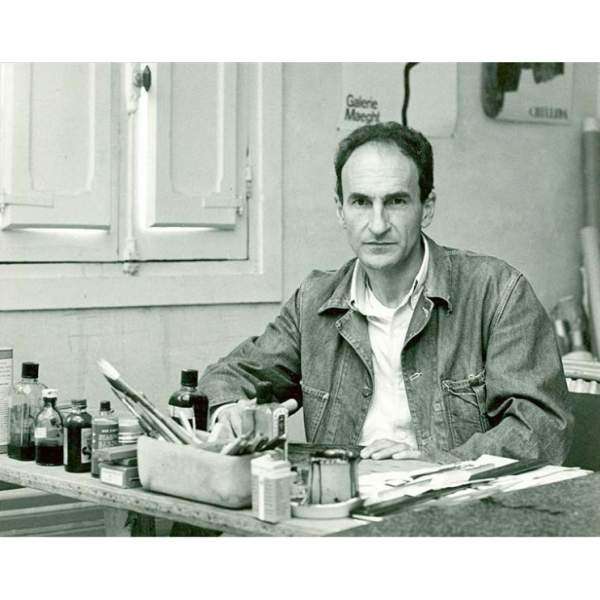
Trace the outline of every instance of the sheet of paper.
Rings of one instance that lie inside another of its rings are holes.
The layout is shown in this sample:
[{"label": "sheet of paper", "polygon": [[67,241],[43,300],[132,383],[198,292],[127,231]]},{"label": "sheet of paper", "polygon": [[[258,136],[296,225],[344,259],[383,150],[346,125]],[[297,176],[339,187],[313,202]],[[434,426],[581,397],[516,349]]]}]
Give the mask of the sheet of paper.
[{"label": "sheet of paper", "polygon": [[[467,481],[469,477],[480,470],[498,467],[517,461],[513,459],[489,455],[483,455],[474,461],[463,461],[448,465],[436,465],[430,464],[420,465],[416,463],[413,469],[404,469],[400,471],[396,469],[364,473],[359,476],[359,492],[361,497],[374,501],[405,496],[416,496],[428,491],[461,485]],[[379,461],[380,466],[393,465],[404,461]]]},{"label": "sheet of paper", "polygon": [[[431,490],[437,490],[461,486],[468,481],[471,476],[479,472],[518,462],[514,459],[485,454],[472,461],[464,461],[449,465],[428,465],[401,472],[395,470],[381,471],[362,474],[359,478],[359,494],[366,499],[366,505],[384,500],[388,500],[405,496],[415,497]],[[457,492],[456,498],[468,497],[478,490],[488,490],[492,493],[510,488],[517,485],[526,485],[529,480],[526,473],[518,476],[508,476],[502,477],[492,483],[483,482],[475,487],[474,491],[464,490]],[[562,467],[544,467],[544,469],[553,469],[553,472],[545,471],[541,473],[538,485],[542,485],[546,478],[559,476],[556,470]],[[532,478],[532,482],[538,481]],[[384,463],[389,461],[380,461]]]},{"label": "sheet of paper", "polygon": [[505,491],[514,491],[548,484],[583,476],[592,473],[592,471],[582,469],[556,466],[546,466],[531,472],[513,476],[513,484],[507,484]]},{"label": "sheet of paper", "polygon": [[465,502],[484,498],[502,492],[510,492],[544,485],[587,475],[593,472],[575,467],[565,467],[549,465],[530,472],[514,475],[503,476],[494,481],[483,483],[468,489],[464,489],[448,495],[438,500],[433,500],[419,507],[420,510],[432,505],[441,506],[451,506]]}]

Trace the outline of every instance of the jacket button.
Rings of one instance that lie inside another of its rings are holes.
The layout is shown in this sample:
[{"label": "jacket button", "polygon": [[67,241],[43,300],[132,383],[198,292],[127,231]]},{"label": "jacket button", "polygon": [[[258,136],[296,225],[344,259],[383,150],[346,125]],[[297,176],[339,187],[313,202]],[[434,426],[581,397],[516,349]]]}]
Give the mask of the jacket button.
[{"label": "jacket button", "polygon": [[363,396],[366,397],[370,396],[371,394],[371,390],[369,387],[365,386],[362,391]]}]

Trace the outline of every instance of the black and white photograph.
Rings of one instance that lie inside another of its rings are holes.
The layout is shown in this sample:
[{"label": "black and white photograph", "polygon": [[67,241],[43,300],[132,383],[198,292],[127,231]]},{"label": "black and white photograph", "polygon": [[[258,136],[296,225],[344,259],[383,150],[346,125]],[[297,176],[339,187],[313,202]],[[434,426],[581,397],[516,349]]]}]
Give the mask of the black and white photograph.
[{"label": "black and white photograph", "polygon": [[[327,563],[327,547],[358,553],[374,548],[417,552],[420,538],[438,549],[452,540],[457,553],[491,542],[508,553],[521,545],[600,536],[600,208],[600,54],[573,59],[536,53],[481,53],[479,59],[401,51],[375,60],[354,48],[344,59],[258,54],[167,56],[129,52],[117,55],[0,56],[0,548],[11,553],[22,542],[30,552],[95,545],[94,563],[107,557],[106,569],[126,565],[108,556],[125,539],[132,554],[151,542],[161,552],[253,554],[252,547],[267,555],[319,548],[314,561]],[[303,565],[291,568],[283,587],[307,587]]]}]

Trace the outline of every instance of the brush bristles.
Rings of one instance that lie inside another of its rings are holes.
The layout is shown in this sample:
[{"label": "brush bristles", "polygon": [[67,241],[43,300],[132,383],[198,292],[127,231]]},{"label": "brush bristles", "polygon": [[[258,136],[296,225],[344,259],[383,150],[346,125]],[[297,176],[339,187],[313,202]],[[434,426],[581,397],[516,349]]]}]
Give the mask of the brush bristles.
[{"label": "brush bristles", "polygon": [[109,379],[114,381],[119,380],[120,376],[118,372],[109,362],[104,359],[97,360],[97,363],[99,368],[105,377]]}]

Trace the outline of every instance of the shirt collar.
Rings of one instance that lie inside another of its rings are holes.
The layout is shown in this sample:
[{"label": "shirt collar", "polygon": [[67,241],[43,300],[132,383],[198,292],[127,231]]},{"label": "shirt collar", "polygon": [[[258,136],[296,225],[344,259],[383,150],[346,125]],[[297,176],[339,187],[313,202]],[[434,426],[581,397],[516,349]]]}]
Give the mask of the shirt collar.
[{"label": "shirt collar", "polygon": [[[370,290],[367,276],[357,257],[355,261],[352,277],[350,291],[350,306],[368,317],[369,311],[368,306],[367,295]],[[410,290],[401,300],[397,307],[393,310],[397,310],[409,302],[411,307],[414,310],[420,294],[422,292],[428,272],[429,260],[429,245],[426,238],[423,234],[421,238],[423,242],[424,249],[424,253],[421,265],[416,275]]]}]

